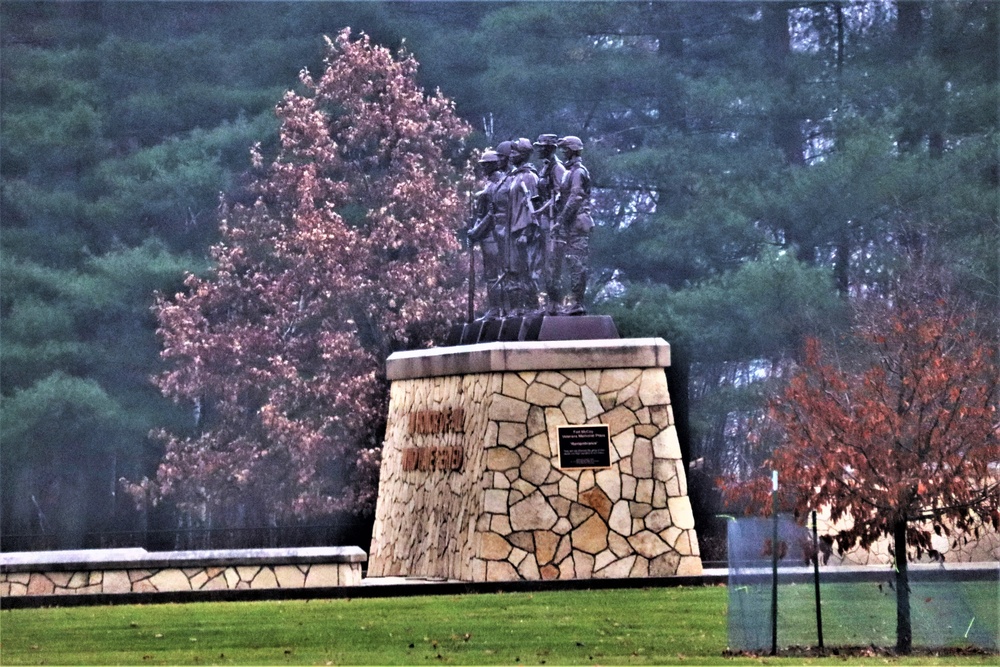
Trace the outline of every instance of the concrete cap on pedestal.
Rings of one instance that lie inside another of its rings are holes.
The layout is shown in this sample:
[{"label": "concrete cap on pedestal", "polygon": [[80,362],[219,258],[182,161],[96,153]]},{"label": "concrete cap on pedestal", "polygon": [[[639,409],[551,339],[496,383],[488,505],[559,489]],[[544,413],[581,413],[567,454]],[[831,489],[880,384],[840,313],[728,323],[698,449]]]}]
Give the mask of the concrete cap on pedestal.
[{"label": "concrete cap on pedestal", "polygon": [[392,354],[387,361],[387,376],[390,381],[442,376],[514,371],[575,370],[621,368],[667,368],[670,364],[670,345],[663,338],[638,338],[634,339],[583,340],[534,342],[500,342],[399,352]]}]

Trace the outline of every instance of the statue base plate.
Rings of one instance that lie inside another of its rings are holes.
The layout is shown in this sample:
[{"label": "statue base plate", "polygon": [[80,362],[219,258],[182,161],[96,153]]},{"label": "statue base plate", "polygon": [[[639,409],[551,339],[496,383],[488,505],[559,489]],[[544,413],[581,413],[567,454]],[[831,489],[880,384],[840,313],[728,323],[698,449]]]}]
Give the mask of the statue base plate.
[{"label": "statue base plate", "polygon": [[570,316],[537,314],[520,317],[509,317],[478,320],[470,323],[453,325],[446,340],[445,346],[470,345],[483,343],[617,339],[619,335],[617,328],[610,316],[602,315],[588,315]]}]

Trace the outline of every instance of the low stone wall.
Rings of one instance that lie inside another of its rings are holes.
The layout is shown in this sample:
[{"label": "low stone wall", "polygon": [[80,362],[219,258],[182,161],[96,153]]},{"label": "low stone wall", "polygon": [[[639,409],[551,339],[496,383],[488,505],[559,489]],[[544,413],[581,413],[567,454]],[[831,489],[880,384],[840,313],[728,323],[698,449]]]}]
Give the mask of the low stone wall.
[{"label": "low stone wall", "polygon": [[143,549],[127,549],[12,553],[0,554],[0,597],[62,595],[153,593],[192,591],[330,587],[359,585],[361,581],[361,566],[367,557],[359,547],[322,547],[318,548],[167,552],[148,552]]},{"label": "low stone wall", "polygon": [[[392,355],[387,366],[392,386],[368,576],[436,577],[472,581],[653,577],[702,574],[702,567],[664,368],[669,365],[669,345],[661,339],[531,343],[495,343]],[[603,425],[610,436],[610,465],[586,470],[560,467],[557,428],[569,425]]]}]

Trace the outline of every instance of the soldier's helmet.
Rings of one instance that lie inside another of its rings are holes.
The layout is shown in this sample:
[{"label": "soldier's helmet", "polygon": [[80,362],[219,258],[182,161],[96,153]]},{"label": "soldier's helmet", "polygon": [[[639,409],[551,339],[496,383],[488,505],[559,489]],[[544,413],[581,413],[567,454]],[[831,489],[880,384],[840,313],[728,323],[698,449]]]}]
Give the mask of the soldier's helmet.
[{"label": "soldier's helmet", "polygon": [[566,136],[558,140],[558,147],[564,149],[579,152],[583,150],[583,142],[577,136]]},{"label": "soldier's helmet", "polygon": [[533,152],[534,148],[531,142],[526,138],[520,138],[515,142],[511,142],[511,151],[516,152],[522,156],[528,156]]},{"label": "soldier's helmet", "polygon": [[534,143],[534,146],[539,147],[550,146],[554,147],[558,145],[558,135],[554,134],[541,134]]},{"label": "soldier's helmet", "polygon": [[495,152],[498,154],[499,158],[509,158],[511,151],[512,142],[508,141],[503,141],[497,145]]},{"label": "soldier's helmet", "polygon": [[490,150],[486,150],[477,161],[481,164],[492,163],[499,163],[500,158],[496,151]]}]

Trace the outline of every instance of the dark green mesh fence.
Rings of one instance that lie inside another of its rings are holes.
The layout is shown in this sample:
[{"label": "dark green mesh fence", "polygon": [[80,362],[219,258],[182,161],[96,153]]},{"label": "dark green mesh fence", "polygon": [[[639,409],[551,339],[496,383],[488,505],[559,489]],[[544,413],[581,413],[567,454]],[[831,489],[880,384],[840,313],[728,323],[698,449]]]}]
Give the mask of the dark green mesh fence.
[{"label": "dark green mesh fence", "polygon": [[[911,564],[909,570],[913,647],[972,647],[990,650],[1000,649],[1000,563],[980,564]],[[864,646],[893,647],[896,642],[896,596],[893,570],[888,566],[820,565],[820,590],[824,644],[827,648],[839,646]],[[730,650],[763,652],[771,649],[772,519],[748,518],[728,522],[729,584],[728,641]],[[786,517],[779,517],[777,643],[779,648],[817,646],[817,625],[810,531]]]}]

